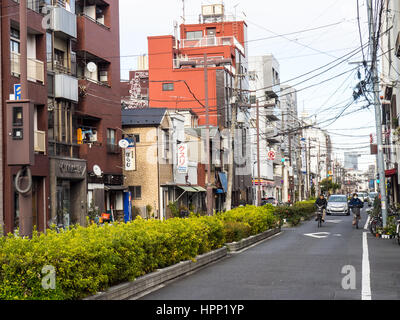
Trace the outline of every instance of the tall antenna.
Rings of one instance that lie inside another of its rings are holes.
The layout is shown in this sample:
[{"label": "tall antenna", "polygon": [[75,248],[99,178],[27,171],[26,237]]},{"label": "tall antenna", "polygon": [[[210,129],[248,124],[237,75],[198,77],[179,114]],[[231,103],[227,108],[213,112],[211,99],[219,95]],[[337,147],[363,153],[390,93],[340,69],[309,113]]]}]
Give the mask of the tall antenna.
[{"label": "tall antenna", "polygon": [[183,24],[185,24],[185,0],[182,0],[182,16]]}]

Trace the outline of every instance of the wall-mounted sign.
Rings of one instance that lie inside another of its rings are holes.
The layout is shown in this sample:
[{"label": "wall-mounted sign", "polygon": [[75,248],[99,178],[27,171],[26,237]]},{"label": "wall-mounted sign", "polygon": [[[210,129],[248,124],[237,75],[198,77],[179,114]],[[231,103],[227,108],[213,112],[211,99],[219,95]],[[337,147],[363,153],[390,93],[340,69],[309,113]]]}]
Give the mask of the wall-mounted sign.
[{"label": "wall-mounted sign", "polygon": [[178,160],[177,167],[178,173],[187,174],[188,172],[188,163],[187,144],[185,143],[183,143],[178,145],[178,153],[177,162]]},{"label": "wall-mounted sign", "polygon": [[126,148],[125,149],[125,154],[124,158],[125,166],[125,171],[135,171],[136,169],[136,149],[134,145],[132,144],[131,144]]}]

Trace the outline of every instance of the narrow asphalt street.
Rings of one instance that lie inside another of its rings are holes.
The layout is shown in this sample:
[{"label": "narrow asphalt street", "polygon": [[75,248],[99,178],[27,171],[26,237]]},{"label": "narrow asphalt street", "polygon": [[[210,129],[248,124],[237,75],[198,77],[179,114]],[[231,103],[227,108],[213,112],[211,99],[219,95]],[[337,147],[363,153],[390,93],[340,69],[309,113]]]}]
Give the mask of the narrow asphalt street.
[{"label": "narrow asphalt street", "polygon": [[[141,300],[274,300],[357,299],[400,299],[400,246],[393,240],[375,239],[364,227],[367,217],[364,208],[359,230],[352,227],[352,216],[327,216],[326,221],[321,229],[314,220],[306,222],[295,228],[283,228],[279,235],[228,257],[199,271],[170,283],[160,289],[142,297]],[[355,270],[355,287],[344,289],[341,282],[351,284],[349,270]],[[363,241],[364,234],[366,232],[366,241]]]}]

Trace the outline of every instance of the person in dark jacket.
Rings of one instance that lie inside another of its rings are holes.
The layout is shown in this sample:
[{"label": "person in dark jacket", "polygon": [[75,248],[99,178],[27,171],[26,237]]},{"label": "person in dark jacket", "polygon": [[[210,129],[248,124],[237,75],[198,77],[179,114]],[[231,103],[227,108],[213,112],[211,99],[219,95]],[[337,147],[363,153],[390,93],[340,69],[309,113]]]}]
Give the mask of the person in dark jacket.
[{"label": "person in dark jacket", "polygon": [[[316,201],[315,204],[317,206],[323,206],[323,212],[322,221],[325,222],[326,209],[327,205],[327,201],[322,193]],[[318,218],[318,216],[316,219],[317,222]]]},{"label": "person in dark jacket", "polygon": [[355,224],[356,219],[360,219],[360,208],[364,207],[363,206],[363,202],[359,199],[357,194],[355,193],[354,193],[352,198],[349,203],[349,207],[352,208],[353,216],[353,224]]}]

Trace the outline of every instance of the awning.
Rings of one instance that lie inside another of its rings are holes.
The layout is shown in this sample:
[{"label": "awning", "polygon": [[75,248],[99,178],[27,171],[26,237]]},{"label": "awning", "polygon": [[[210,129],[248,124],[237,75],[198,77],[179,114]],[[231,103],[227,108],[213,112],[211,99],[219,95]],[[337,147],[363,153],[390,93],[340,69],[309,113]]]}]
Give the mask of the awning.
[{"label": "awning", "polygon": [[128,190],[128,187],[126,187],[119,185],[105,185],[104,188],[105,191],[123,191]]},{"label": "awning", "polygon": [[192,187],[186,186],[178,186],[178,187],[187,192],[197,192],[195,193],[199,192],[198,190]]},{"label": "awning", "polygon": [[192,187],[195,189],[199,192],[206,192],[207,190],[200,186],[195,186],[197,187]]},{"label": "awning", "polygon": [[228,189],[228,185],[227,178],[226,174],[222,172],[217,173],[219,174],[219,178],[225,193],[226,193]]},{"label": "awning", "polygon": [[392,176],[397,174],[397,170],[398,169],[395,168],[391,169],[385,170],[385,176],[388,177]]}]

